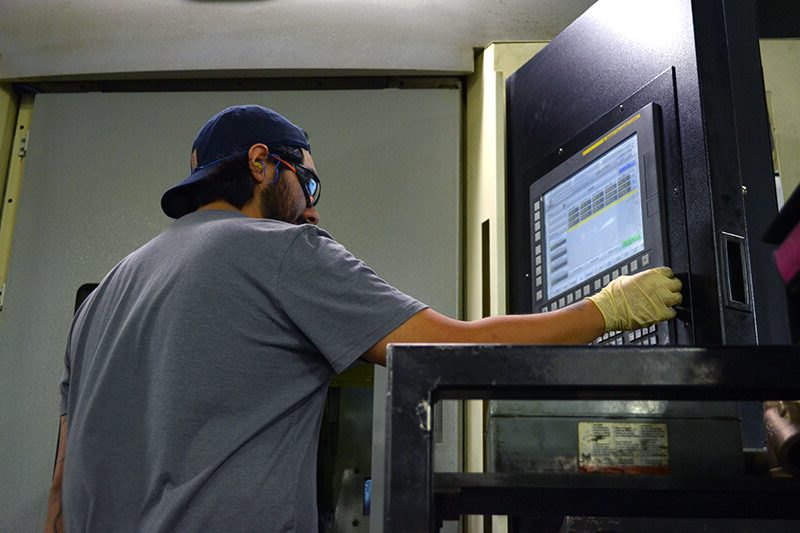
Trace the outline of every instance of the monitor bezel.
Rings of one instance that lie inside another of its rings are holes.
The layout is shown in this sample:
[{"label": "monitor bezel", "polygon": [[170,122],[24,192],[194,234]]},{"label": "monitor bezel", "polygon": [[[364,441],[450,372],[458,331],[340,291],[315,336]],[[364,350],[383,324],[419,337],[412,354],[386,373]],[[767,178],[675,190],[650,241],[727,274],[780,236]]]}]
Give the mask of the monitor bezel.
[{"label": "monitor bezel", "polygon": [[[547,297],[547,274],[545,266],[547,251],[544,245],[545,233],[543,209],[543,196],[636,134],[641,193],[640,198],[644,239],[644,250],[631,257],[647,259],[646,264],[637,266],[637,270],[667,264],[663,217],[664,209],[663,205],[659,110],[656,104],[650,103],[633,113],[596,137],[590,142],[530,185],[529,212],[531,251],[530,265],[531,269],[532,305],[534,312],[548,311],[564,307],[583,297],[597,292],[598,288],[619,275],[631,273],[632,262],[630,258],[603,270],[595,276],[570,287],[551,297]],[[540,233],[537,241],[537,228]]]}]

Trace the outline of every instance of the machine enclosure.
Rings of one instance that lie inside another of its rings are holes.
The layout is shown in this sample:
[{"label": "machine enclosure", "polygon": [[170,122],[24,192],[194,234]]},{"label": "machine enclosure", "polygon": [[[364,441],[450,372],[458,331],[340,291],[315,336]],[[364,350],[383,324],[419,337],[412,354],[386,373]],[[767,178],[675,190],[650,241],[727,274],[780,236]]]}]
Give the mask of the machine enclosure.
[{"label": "machine enclosure", "polygon": [[[678,274],[684,285],[684,302],[677,320],[658,334],[658,343],[690,346],[789,344],[785,293],[771,257],[774,247],[761,243],[761,236],[778,213],[754,6],[737,0],[683,0],[652,2],[600,0],[507,80],[507,141],[508,301],[511,314],[551,310],[537,303],[531,191],[565,162],[623,123],[634,111],[650,106],[658,113],[658,174],[661,260]],[[674,402],[491,402],[487,424],[488,470],[499,472],[579,470],[578,423],[665,423],[670,453],[665,474],[712,476],[743,472],[742,449],[763,445],[760,404],[720,402],[711,409],[698,403],[679,406]]]}]

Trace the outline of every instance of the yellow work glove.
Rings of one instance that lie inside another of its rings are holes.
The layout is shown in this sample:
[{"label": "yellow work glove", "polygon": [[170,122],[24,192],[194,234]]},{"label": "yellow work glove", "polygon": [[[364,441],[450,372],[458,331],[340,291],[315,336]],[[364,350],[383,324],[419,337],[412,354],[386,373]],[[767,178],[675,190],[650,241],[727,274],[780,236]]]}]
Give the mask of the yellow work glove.
[{"label": "yellow work glove", "polygon": [[669,267],[659,267],[628,276],[621,276],[609,283],[598,293],[588,297],[599,309],[604,318],[606,331],[622,331],[639,329],[664,320],[674,318],[677,312],[671,307],[681,303],[682,297],[680,292],[682,285]]}]

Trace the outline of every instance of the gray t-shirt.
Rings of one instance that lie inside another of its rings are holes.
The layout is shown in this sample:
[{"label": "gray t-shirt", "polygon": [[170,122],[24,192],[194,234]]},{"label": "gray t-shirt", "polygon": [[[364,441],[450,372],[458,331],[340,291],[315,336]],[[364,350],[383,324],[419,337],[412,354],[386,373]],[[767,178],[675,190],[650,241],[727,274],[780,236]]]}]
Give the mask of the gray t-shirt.
[{"label": "gray t-shirt", "polygon": [[63,491],[64,516],[68,531],[316,531],[316,457],[321,417],[330,377],[352,365],[371,346],[426,306],[391,287],[322,230],[310,225],[296,226],[278,221],[248,218],[236,212],[207,211],[188,214],[118,264],[78,310],[68,341],[61,410],[69,420]]}]

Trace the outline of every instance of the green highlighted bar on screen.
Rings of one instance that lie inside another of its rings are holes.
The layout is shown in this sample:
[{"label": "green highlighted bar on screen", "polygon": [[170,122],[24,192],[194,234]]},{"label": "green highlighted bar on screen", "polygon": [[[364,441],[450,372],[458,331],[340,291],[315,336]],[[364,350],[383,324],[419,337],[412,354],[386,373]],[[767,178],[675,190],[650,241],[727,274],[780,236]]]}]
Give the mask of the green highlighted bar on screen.
[{"label": "green highlighted bar on screen", "polygon": [[635,235],[630,237],[626,239],[622,242],[622,246],[623,248],[627,247],[636,242],[641,240],[642,239],[641,234],[637,234]]}]

